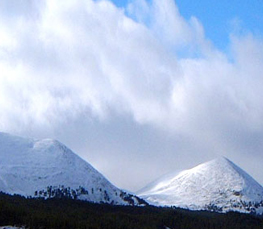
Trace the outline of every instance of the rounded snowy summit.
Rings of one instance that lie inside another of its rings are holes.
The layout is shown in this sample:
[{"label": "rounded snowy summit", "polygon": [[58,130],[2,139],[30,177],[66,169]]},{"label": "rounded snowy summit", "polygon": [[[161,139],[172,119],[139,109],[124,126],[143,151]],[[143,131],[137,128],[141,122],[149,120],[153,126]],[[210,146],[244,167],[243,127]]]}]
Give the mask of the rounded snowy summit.
[{"label": "rounded snowy summit", "polygon": [[263,187],[255,181],[251,176],[225,157],[221,157],[197,166],[191,169],[182,171],[174,176],[165,176],[164,179],[160,179],[139,191],[138,195],[154,205],[169,206],[174,206],[192,209],[193,210],[199,210],[203,209],[208,210],[212,210],[225,212],[231,210],[245,212],[260,210],[263,199]]}]

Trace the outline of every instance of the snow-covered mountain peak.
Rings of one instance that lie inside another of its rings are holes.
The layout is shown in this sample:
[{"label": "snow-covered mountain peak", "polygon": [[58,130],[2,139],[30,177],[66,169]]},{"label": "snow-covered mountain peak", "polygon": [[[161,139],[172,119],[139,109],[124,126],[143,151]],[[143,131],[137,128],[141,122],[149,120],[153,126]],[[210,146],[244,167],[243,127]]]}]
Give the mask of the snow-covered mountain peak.
[{"label": "snow-covered mountain peak", "polygon": [[192,172],[196,171],[197,172],[209,170],[215,170],[218,172],[229,171],[233,171],[238,170],[237,172],[241,169],[237,166],[231,161],[228,158],[224,157],[219,157],[217,158],[212,160],[201,164],[196,166],[195,167],[188,170],[189,171],[191,170]]},{"label": "snow-covered mountain peak", "polygon": [[[233,162],[232,162],[227,158],[223,156],[221,156],[207,162],[200,164],[200,165],[205,166],[205,165],[208,166],[230,166],[234,164]],[[196,166],[197,168],[199,165]]]},{"label": "snow-covered mountain peak", "polygon": [[101,202],[117,204],[146,204],[141,200],[133,195],[128,194],[112,185],[108,180],[88,163],[82,159],[60,142],[52,139],[46,139],[40,140],[24,138],[3,133],[0,133],[0,191],[12,194],[18,194],[26,196],[39,197],[61,197],[65,196],[71,198],[81,199],[99,203]]},{"label": "snow-covered mountain peak", "polygon": [[144,198],[149,202],[156,205],[171,205],[193,209],[205,209],[214,208],[222,211],[235,210],[246,212],[252,211],[255,207],[252,203],[257,203],[256,207],[262,204],[263,198],[263,188],[250,176],[244,171],[232,162],[226,158],[221,157],[199,165],[191,169],[185,170],[173,176],[166,176],[162,179],[159,179],[158,182],[154,182],[147,186],[138,193],[140,197]]},{"label": "snow-covered mountain peak", "polygon": [[233,170],[237,170],[241,169],[237,166],[231,161],[227,158],[222,156],[223,157],[219,157],[207,162],[201,164],[193,168],[197,170],[202,168],[205,169],[209,170],[210,169],[221,170],[228,169]]}]

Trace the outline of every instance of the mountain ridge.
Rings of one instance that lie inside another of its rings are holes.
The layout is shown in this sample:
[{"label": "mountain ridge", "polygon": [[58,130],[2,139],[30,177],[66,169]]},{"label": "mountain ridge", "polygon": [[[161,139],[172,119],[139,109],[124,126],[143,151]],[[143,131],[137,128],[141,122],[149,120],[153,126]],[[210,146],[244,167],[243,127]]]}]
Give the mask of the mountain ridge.
[{"label": "mountain ridge", "polygon": [[141,190],[137,195],[152,204],[160,206],[175,206],[185,208],[192,210],[212,210],[222,212],[232,211],[249,212],[256,212],[261,213],[263,204],[263,189],[261,185],[256,182],[253,178],[227,158],[221,157],[199,165],[194,168],[182,171],[176,175],[168,179],[159,179],[159,182],[152,183]]},{"label": "mountain ridge", "polygon": [[40,197],[47,198],[60,197],[79,199],[97,203],[101,202],[105,203],[127,205],[143,205],[147,203],[134,195],[125,192],[111,184],[107,179],[87,162],[82,159],[63,144],[56,140],[50,139],[46,139],[40,140],[15,136],[5,133],[0,133],[0,191],[11,194],[18,194],[23,196]]}]

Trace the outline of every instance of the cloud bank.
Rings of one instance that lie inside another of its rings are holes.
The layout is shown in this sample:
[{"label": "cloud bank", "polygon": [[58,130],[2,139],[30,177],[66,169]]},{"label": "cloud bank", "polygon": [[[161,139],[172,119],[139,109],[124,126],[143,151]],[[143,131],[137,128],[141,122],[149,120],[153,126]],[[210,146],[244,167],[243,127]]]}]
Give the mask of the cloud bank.
[{"label": "cloud bank", "polygon": [[[108,1],[81,0],[77,1],[33,1],[21,2],[5,0],[0,2],[0,131],[35,136],[51,136],[62,140],[90,162],[119,186],[134,189],[139,188],[147,181],[172,169],[195,165],[196,161],[200,162],[221,154],[228,156],[257,178],[262,170],[252,168],[262,164],[263,110],[263,79],[262,75],[263,57],[263,39],[252,34],[230,34],[231,40],[228,53],[217,50],[205,35],[205,30],[197,18],[193,17],[189,20],[183,18],[173,0],[154,1],[150,2],[133,0],[125,9],[118,8]],[[127,176],[131,177],[130,182],[126,181]]]}]

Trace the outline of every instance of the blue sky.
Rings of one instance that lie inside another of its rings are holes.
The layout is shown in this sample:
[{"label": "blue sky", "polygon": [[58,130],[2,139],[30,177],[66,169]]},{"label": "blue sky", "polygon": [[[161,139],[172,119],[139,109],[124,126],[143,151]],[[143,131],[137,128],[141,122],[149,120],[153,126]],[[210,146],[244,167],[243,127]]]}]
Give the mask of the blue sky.
[{"label": "blue sky", "polygon": [[[244,0],[234,0],[230,1],[226,0],[203,0],[199,1],[193,0],[177,0],[176,3],[182,16],[187,20],[192,16],[196,17],[200,20],[204,27],[207,38],[211,40],[215,46],[221,50],[225,51],[228,47],[229,43],[229,34],[234,33],[245,34],[250,32],[257,36],[263,36],[263,0],[250,0],[252,1]],[[120,7],[125,8],[131,0],[111,0],[116,6]]]},{"label": "blue sky", "polygon": [[201,1],[187,0],[178,0],[176,2],[182,15],[186,18],[188,18],[192,15],[196,16],[202,23],[205,29],[207,37],[212,40],[215,45],[220,48],[223,49],[228,45],[229,41],[229,34],[233,32],[243,33],[250,32],[257,34],[262,35],[263,27],[263,0],[250,0],[252,1],[244,0],[234,0],[230,1],[224,0],[210,0],[206,1],[202,0]]}]

